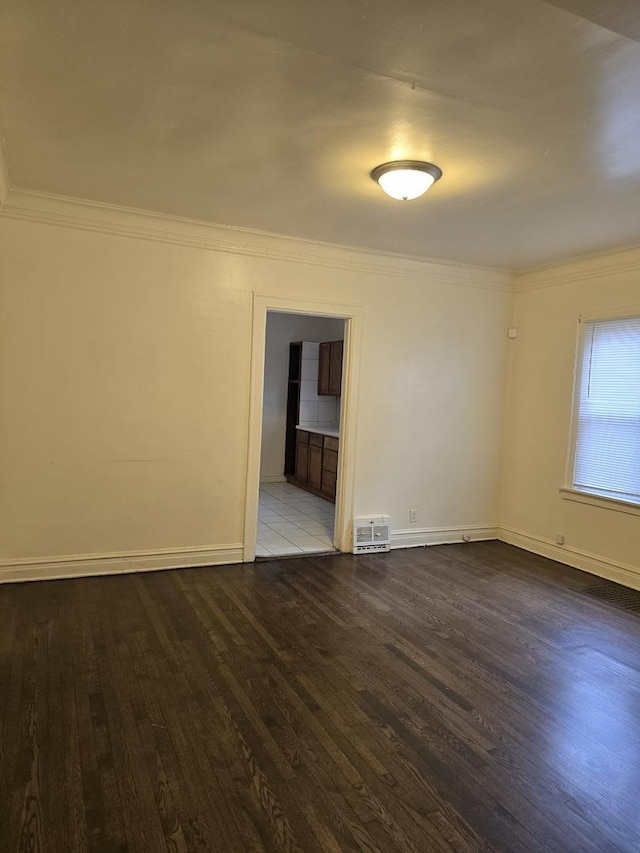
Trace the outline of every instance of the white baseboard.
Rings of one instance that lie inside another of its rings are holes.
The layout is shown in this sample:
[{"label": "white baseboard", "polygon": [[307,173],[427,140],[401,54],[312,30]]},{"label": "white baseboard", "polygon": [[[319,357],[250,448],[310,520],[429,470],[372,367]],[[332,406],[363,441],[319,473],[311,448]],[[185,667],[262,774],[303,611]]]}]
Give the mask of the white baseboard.
[{"label": "white baseboard", "polygon": [[238,544],[196,548],[140,551],[127,553],[72,555],[40,559],[24,558],[13,561],[7,560],[0,561],[0,583],[5,583],[35,580],[48,580],[77,577],[149,571],[241,563],[243,558],[243,546]]},{"label": "white baseboard", "polygon": [[551,541],[541,537],[531,535],[512,528],[503,527],[498,530],[498,538],[507,543],[603,578],[640,590],[640,568],[618,562],[568,546],[560,546]]},{"label": "white baseboard", "polygon": [[394,530],[391,534],[391,549],[402,548],[420,547],[430,545],[459,543],[464,541],[463,536],[468,533],[471,541],[492,540],[498,538],[498,526],[469,525],[456,527]]},{"label": "white baseboard", "polygon": [[283,473],[279,475],[270,475],[260,476],[260,484],[265,484],[286,482],[286,478]]}]

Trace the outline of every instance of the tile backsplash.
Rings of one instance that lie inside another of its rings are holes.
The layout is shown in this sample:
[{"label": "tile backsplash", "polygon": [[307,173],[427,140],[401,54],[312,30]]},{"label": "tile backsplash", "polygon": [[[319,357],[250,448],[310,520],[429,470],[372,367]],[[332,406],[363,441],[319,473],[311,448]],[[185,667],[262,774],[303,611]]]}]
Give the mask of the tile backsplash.
[{"label": "tile backsplash", "polygon": [[313,342],[302,342],[302,350],[301,384],[299,425],[303,426],[316,425],[333,427],[338,425],[339,419],[339,398],[317,395],[319,357],[319,343]]}]

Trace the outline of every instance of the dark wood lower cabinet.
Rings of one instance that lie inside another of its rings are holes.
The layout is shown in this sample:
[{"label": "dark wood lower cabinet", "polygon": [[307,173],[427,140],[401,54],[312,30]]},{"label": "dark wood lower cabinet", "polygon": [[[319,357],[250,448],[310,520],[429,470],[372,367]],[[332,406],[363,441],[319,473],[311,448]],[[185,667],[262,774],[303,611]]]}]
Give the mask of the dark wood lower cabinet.
[{"label": "dark wood lower cabinet", "polygon": [[322,484],[322,457],[323,455],[322,446],[318,446],[310,444],[309,449],[308,480],[308,485],[320,489]]},{"label": "dark wood lower cabinet", "polygon": [[297,442],[296,447],[295,478],[301,481],[306,481],[308,472],[308,458],[309,452],[308,443]]},{"label": "dark wood lower cabinet", "polygon": [[296,447],[295,476],[287,476],[289,481],[307,490],[315,493],[335,503],[339,442],[337,438],[303,430],[297,430]]},{"label": "dark wood lower cabinet", "polygon": [[322,496],[330,500],[335,501],[336,491],[336,474],[323,469],[322,472],[322,484],[321,488]]}]

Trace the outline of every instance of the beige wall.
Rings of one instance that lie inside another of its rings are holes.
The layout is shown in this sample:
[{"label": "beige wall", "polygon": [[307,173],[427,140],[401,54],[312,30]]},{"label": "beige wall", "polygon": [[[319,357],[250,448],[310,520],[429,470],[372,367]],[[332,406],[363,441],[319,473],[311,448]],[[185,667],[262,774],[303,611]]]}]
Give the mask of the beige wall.
[{"label": "beige wall", "polygon": [[343,339],[344,321],[330,318],[271,312],[267,316],[264,379],[262,437],[260,472],[261,477],[275,477],[283,475],[284,467],[286,412],[288,387],[289,343],[297,341],[318,342]]},{"label": "beige wall", "polygon": [[[628,250],[515,277],[514,324],[518,330],[518,338],[511,342],[511,364],[505,436],[504,472],[501,517],[504,539],[577,566],[640,586],[640,517],[622,512],[563,499],[559,489],[564,483],[569,439],[578,315],[640,309],[640,250]],[[555,543],[557,534],[565,535],[565,546],[557,547]]]},{"label": "beige wall", "polygon": [[[315,301],[361,306],[363,319],[356,418],[353,515],[391,514],[394,545],[456,540],[468,529],[474,536],[497,535],[529,549],[640,587],[640,527],[637,516],[561,498],[568,442],[578,313],[614,312],[640,306],[640,250],[630,250],[517,276],[515,297],[504,274],[307,244],[24,194],[0,209],[0,579],[241,560],[247,465],[253,294]],[[506,339],[507,325],[519,328],[516,341]],[[408,523],[409,508],[418,509],[418,523]]]},{"label": "beige wall", "polygon": [[[461,527],[489,528],[497,525],[501,427],[506,371],[506,334],[511,302],[506,275],[436,264],[428,264],[204,228],[125,213],[37,200],[47,211],[15,214],[11,204],[0,221],[0,384],[3,406],[0,424],[0,556],[7,578],[17,565],[94,555],[105,559],[194,549],[241,557],[246,476],[253,292],[311,299],[362,305],[364,313],[356,439],[354,514],[389,512],[401,545],[405,528],[413,543]],[[407,524],[410,507],[418,508],[418,525]],[[33,208],[37,201],[25,196],[24,206]]]}]

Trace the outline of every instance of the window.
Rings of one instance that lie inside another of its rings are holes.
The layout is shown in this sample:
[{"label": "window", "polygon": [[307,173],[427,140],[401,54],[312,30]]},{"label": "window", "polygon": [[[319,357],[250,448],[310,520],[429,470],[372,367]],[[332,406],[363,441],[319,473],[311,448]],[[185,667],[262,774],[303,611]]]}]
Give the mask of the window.
[{"label": "window", "polygon": [[582,346],[578,366],[578,384],[576,390],[575,428],[575,448],[572,487],[577,491],[640,505],[640,317],[622,319],[584,322]]}]

